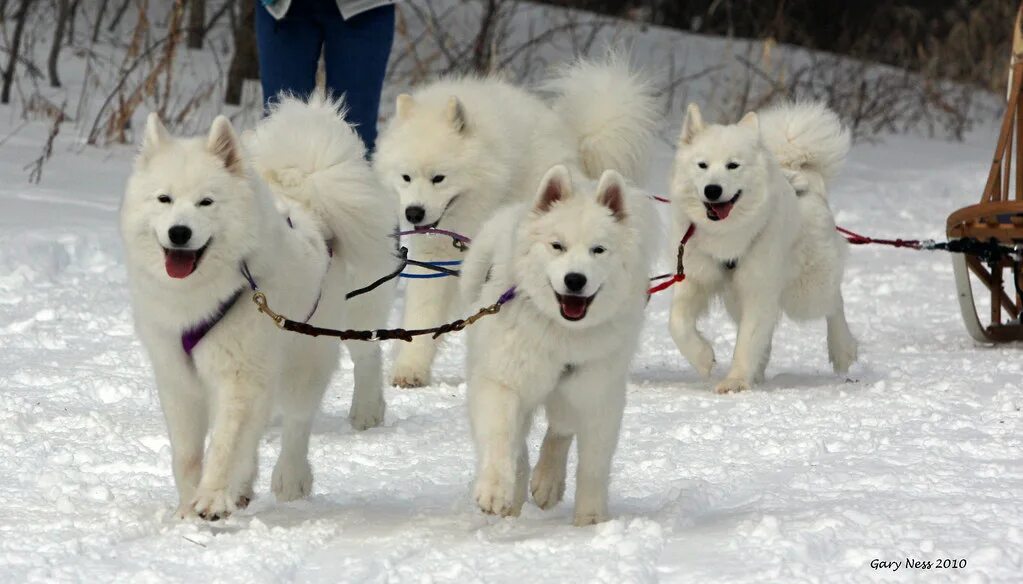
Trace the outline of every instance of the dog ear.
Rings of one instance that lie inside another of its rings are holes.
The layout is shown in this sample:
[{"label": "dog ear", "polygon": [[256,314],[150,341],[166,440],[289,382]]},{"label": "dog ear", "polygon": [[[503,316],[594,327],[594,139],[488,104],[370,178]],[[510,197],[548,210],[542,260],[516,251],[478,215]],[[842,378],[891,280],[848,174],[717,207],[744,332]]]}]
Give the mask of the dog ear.
[{"label": "dog ear", "polygon": [[410,94],[404,93],[397,96],[396,107],[396,114],[399,119],[406,119],[411,116],[415,103],[414,99]]},{"label": "dog ear", "polygon": [[558,165],[553,167],[546,173],[541,182],[537,195],[534,210],[538,213],[545,213],[556,203],[572,196],[572,189],[571,178],[568,169],[563,165]]},{"label": "dog ear", "polygon": [[597,190],[597,202],[608,208],[614,218],[618,222],[622,222],[627,216],[625,205],[625,179],[616,170],[606,170],[600,178]]},{"label": "dog ear", "polygon": [[705,126],[699,106],[695,103],[690,103],[687,108],[686,115],[683,122],[681,134],[679,139],[680,145],[688,145],[692,143],[696,136],[704,130]]},{"label": "dog ear", "polygon": [[751,128],[755,131],[759,132],[759,119],[757,113],[751,111],[742,117],[742,118],[738,123],[739,126]]},{"label": "dog ear", "polygon": [[453,96],[449,98],[446,108],[446,116],[456,131],[463,134],[467,132],[468,122],[466,112],[462,103],[457,97]]},{"label": "dog ear", "polygon": [[230,172],[240,176],[242,172],[241,153],[237,137],[229,120],[221,114],[213,121],[207,140],[207,150],[221,160],[225,168]]},{"label": "dog ear", "polygon": [[141,152],[143,156],[147,155],[157,148],[160,144],[166,142],[170,136],[157,113],[153,112],[148,115],[141,147]]}]

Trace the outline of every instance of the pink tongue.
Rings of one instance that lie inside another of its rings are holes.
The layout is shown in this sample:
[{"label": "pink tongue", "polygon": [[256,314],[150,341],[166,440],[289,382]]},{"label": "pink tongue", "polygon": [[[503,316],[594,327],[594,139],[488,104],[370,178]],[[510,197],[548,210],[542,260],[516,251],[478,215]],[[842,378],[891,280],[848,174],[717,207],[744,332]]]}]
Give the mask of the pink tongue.
[{"label": "pink tongue", "polygon": [[165,267],[168,275],[173,278],[180,279],[187,277],[195,270],[196,260],[196,253],[191,251],[169,251],[165,253]]},{"label": "pink tongue", "polygon": [[725,203],[721,204],[713,205],[711,207],[712,212],[717,216],[719,220],[723,220],[728,217],[733,207],[733,203]]},{"label": "pink tongue", "polygon": [[562,298],[561,307],[564,314],[570,318],[580,318],[584,316],[587,308],[587,306],[585,298],[567,296]]}]

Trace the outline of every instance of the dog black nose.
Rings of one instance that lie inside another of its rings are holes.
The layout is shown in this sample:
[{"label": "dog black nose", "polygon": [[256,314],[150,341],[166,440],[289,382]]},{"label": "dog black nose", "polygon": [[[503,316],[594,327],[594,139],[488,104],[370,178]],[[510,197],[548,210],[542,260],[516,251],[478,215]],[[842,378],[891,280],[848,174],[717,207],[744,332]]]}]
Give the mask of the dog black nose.
[{"label": "dog black nose", "polygon": [[564,280],[565,285],[568,291],[575,293],[582,291],[586,285],[587,279],[585,275],[578,273],[569,273],[565,275]]},{"label": "dog black nose", "polygon": [[704,196],[709,200],[713,201],[719,199],[723,192],[721,185],[711,184],[704,187]]},{"label": "dog black nose", "polygon": [[421,223],[425,217],[425,210],[422,206],[412,205],[405,208],[405,216],[409,223],[415,225]]},{"label": "dog black nose", "polygon": [[185,245],[190,240],[192,233],[191,229],[189,227],[181,225],[174,225],[168,231],[168,235],[171,242],[175,245]]}]

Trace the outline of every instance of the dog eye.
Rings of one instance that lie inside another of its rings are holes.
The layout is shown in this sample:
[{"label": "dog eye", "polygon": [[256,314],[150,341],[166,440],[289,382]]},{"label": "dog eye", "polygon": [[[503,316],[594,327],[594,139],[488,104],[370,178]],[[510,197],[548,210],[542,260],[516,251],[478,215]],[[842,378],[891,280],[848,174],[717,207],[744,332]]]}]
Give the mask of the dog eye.
[{"label": "dog eye", "polygon": [[606,248],[602,246],[599,245],[592,248],[591,247],[591,252],[596,255],[598,255],[602,254],[606,252]]},{"label": "dog eye", "polygon": [[434,184],[438,184],[444,181],[446,177],[444,176],[446,175],[436,175],[431,178],[431,182]]},{"label": "dog eye", "polygon": [[410,175],[406,174],[404,174],[403,173],[402,178],[405,181],[403,182],[409,183],[411,182],[411,178]]},{"label": "dog eye", "polygon": [[708,164],[705,162],[698,162],[698,167],[702,169],[706,169],[708,168]]},{"label": "dog eye", "polygon": [[730,163],[726,164],[726,169],[730,170],[734,170],[738,168],[739,168],[739,164],[735,162],[728,162]]},{"label": "dog eye", "polygon": [[551,246],[554,250],[559,252],[564,251],[564,247],[562,243],[556,241],[551,243]]},{"label": "dog eye", "polygon": [[172,200],[170,196],[166,194],[162,194],[157,197],[157,200],[161,203],[165,204],[169,204],[173,201]]},{"label": "dog eye", "polygon": [[203,207],[211,206],[214,202],[212,198],[207,197],[198,202],[198,206]]}]

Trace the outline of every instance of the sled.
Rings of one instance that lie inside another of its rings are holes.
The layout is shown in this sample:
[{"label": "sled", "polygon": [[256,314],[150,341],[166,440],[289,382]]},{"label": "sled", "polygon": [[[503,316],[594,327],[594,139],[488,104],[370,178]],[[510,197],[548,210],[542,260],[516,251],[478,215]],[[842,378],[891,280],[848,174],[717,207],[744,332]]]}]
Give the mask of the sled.
[{"label": "sled", "polygon": [[[1015,23],[1008,87],[1007,104],[990,172],[980,202],[952,212],[947,221],[948,238],[975,238],[982,241],[995,241],[1008,246],[1023,245],[1023,136],[1023,100],[1020,95],[1023,80],[1023,4],[1021,4]],[[961,313],[968,332],[978,342],[999,343],[1023,340],[1023,325],[1020,318],[1023,307],[1023,268],[1019,259],[1002,259],[986,264],[975,256],[963,254],[951,254]],[[980,282],[990,295],[990,304],[978,305],[973,290],[973,280]],[[982,312],[988,312],[990,320],[981,319]]]}]

